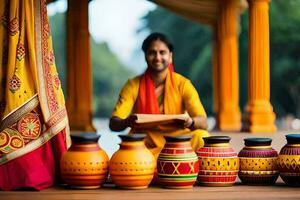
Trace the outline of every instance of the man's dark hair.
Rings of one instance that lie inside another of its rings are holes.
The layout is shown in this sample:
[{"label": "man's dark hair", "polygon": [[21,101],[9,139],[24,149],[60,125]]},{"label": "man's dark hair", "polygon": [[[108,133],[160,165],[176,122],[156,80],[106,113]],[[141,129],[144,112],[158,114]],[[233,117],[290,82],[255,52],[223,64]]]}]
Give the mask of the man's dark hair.
[{"label": "man's dark hair", "polygon": [[157,33],[152,33],[143,41],[142,48],[143,52],[146,54],[149,47],[153,41],[159,40],[165,43],[170,51],[173,52],[173,46],[169,39],[168,40],[167,36],[161,33],[155,32]]}]

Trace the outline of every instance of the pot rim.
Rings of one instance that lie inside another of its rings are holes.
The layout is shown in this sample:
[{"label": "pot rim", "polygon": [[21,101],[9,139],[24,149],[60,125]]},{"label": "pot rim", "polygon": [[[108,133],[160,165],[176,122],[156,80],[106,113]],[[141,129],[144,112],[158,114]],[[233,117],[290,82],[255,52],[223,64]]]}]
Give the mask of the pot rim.
[{"label": "pot rim", "polygon": [[286,135],[286,139],[288,143],[289,144],[300,144],[300,134],[288,134]]},{"label": "pot rim", "polygon": [[245,138],[244,141],[245,146],[270,146],[272,142],[272,139],[271,138],[259,137],[254,137],[252,138]]},{"label": "pot rim", "polygon": [[231,137],[227,136],[210,136],[208,137],[203,137],[203,139],[206,145],[207,144],[214,144],[225,143],[229,143],[231,139]]},{"label": "pot rim", "polygon": [[124,142],[132,142],[139,141],[143,141],[146,136],[146,134],[130,134],[126,135],[117,135],[120,137],[123,143]]},{"label": "pot rim", "polygon": [[164,136],[165,140],[168,142],[181,142],[190,141],[192,137],[193,136]]},{"label": "pot rim", "polygon": [[99,135],[95,132],[74,132],[70,134],[72,142],[77,143],[97,143],[100,137],[100,135]]}]

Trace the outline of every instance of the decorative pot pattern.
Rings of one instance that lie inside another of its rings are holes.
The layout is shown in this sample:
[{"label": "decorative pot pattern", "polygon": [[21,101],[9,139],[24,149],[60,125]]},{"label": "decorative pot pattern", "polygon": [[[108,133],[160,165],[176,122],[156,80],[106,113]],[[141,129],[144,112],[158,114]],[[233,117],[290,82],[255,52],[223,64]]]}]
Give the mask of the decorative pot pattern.
[{"label": "decorative pot pattern", "polygon": [[275,183],[279,175],[277,164],[278,153],[274,150],[271,146],[272,139],[268,138],[248,138],[244,139],[245,143],[245,147],[240,151],[238,155],[240,159],[240,166],[239,177],[243,183],[248,184],[259,184],[266,185]]},{"label": "decorative pot pattern", "polygon": [[108,169],[108,163],[109,159],[106,153],[99,147],[98,142],[100,136],[96,135],[96,133],[80,133],[82,134],[71,135],[72,144],[69,150],[63,155],[60,163],[61,173],[62,178],[66,184],[74,188],[85,189],[90,189],[99,188],[103,184],[107,177]]},{"label": "decorative pot pattern", "polygon": [[159,182],[162,186],[170,188],[188,188],[193,187],[194,183],[196,182],[199,169],[199,162],[196,154],[192,149],[190,141],[191,137],[187,136],[180,136],[178,137],[166,137],[166,142],[164,147],[159,155],[157,163],[158,179]]},{"label": "decorative pot pattern", "polygon": [[236,152],[229,146],[229,142],[231,138],[226,136],[212,136],[203,138],[205,143],[204,147],[200,148],[197,153],[199,159],[200,169],[198,177],[198,183],[207,186],[230,186],[234,184],[236,180],[238,174],[239,166],[239,159]]},{"label": "decorative pot pattern", "polygon": [[145,137],[145,135],[139,134],[133,135],[120,135],[122,141],[120,145],[120,149],[114,153],[110,161],[109,171],[113,182],[116,186],[127,189],[143,189],[147,188],[151,181],[153,177],[156,166],[156,162],[154,157],[152,153],[148,150],[144,144],[143,140]]},{"label": "decorative pot pattern", "polygon": [[286,135],[287,143],[281,150],[279,154],[278,161],[278,165],[280,173],[280,176],[286,184],[294,186],[299,186],[300,184],[300,134],[288,134],[290,135]]}]

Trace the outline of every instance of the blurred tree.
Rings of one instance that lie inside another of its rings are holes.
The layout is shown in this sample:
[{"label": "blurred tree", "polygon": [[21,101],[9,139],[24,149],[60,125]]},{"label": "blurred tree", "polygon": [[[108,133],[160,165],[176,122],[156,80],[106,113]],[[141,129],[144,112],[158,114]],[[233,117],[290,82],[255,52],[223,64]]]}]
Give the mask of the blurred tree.
[{"label": "blurred tree", "polygon": [[121,64],[117,57],[110,51],[106,43],[98,44],[92,40],[91,46],[92,52],[93,79],[94,95],[94,113],[96,117],[110,117],[122,86],[124,85],[128,78],[133,76],[133,72],[129,71],[125,66]]},{"label": "blurred tree", "polygon": [[300,59],[299,55],[300,47],[300,11],[299,13],[300,4],[300,0],[285,0],[287,1],[273,0],[270,5],[270,34],[271,56],[271,99],[274,103],[275,112],[280,116],[288,114],[292,114],[300,119]]},{"label": "blurred tree", "polygon": [[[271,67],[271,101],[277,116],[281,117],[288,114],[292,114],[300,119],[300,57],[297,55],[300,50],[300,11],[299,13],[300,4],[300,0],[288,0],[284,1],[274,0],[270,4],[270,45],[271,55],[270,59]],[[162,8],[158,8],[148,13],[144,18],[146,22],[145,27],[149,29],[153,32],[157,31],[167,34],[171,39],[175,46],[174,57],[175,69],[180,73],[190,78],[195,85],[208,114],[212,114],[212,64],[211,60],[212,38],[211,28],[198,24],[182,18]],[[239,41],[239,52],[240,96],[240,104],[242,111],[247,101],[247,78],[248,36],[248,12],[245,12],[241,17]]]}]

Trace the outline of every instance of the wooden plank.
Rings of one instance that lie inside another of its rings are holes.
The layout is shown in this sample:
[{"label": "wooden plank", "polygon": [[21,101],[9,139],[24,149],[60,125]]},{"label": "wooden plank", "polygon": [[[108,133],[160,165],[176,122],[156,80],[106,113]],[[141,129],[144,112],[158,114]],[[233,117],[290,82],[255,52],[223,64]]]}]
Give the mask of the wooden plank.
[{"label": "wooden plank", "polygon": [[109,186],[94,190],[74,190],[56,186],[56,187],[48,189],[38,192],[26,191],[0,192],[0,199],[11,200],[15,200],[20,199],[24,200],[43,199],[61,200],[80,199],[99,199],[103,200],[107,199],[111,200],[116,199],[121,199],[134,200],[139,199],[148,200],[163,199],[165,200],[170,199],[175,200],[182,199],[189,200],[204,199],[208,200],[221,199],[227,200],[241,199],[245,200],[250,199],[256,200],[257,199],[263,199],[282,200],[287,199],[291,200],[296,199],[300,199],[300,190],[297,188],[289,187],[282,184],[278,184],[274,186],[247,186],[239,184],[231,187],[212,187],[196,186],[191,189],[183,189],[179,190],[171,189],[166,189],[158,187],[152,187],[142,190],[122,190]]}]

